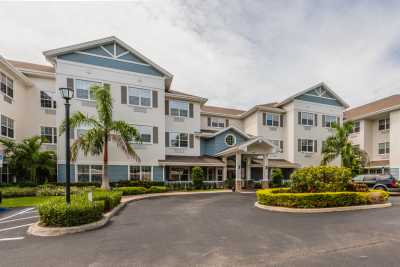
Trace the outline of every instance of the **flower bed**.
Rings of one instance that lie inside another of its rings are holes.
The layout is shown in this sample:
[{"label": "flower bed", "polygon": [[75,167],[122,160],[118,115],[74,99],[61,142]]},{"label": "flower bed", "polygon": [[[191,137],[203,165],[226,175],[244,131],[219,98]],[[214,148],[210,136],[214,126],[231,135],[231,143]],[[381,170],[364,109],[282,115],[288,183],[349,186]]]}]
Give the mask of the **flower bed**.
[{"label": "flower bed", "polygon": [[367,192],[333,192],[311,193],[292,193],[289,188],[282,189],[270,189],[258,190],[256,193],[258,203],[269,206],[274,206],[294,208],[318,208],[339,207],[386,203],[390,193],[384,192],[386,191],[375,190]]}]

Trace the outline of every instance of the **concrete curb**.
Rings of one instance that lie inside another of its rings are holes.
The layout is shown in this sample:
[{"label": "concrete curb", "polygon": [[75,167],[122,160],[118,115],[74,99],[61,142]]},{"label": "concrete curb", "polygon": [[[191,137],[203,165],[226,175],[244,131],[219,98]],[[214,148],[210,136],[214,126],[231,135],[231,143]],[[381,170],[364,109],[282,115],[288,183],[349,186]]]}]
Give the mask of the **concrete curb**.
[{"label": "concrete curb", "polygon": [[393,205],[390,202],[382,204],[366,205],[355,206],[343,207],[321,208],[292,208],[273,206],[269,206],[261,204],[257,202],[255,202],[255,207],[266,210],[271,211],[277,212],[296,213],[324,213],[335,212],[352,211],[361,210],[374,209],[391,207]]},{"label": "concrete curb", "polygon": [[160,193],[148,194],[129,196],[122,197],[121,202],[119,205],[109,212],[105,214],[103,218],[99,221],[83,225],[70,227],[44,227],[39,225],[39,221],[35,223],[28,228],[27,233],[34,236],[46,237],[59,236],[83,232],[98,229],[106,225],[114,215],[118,213],[122,209],[130,202],[137,201],[145,199],[163,197],[173,196],[190,195],[200,194],[223,193],[227,193],[232,191],[230,190],[217,190],[213,191],[184,192]]}]

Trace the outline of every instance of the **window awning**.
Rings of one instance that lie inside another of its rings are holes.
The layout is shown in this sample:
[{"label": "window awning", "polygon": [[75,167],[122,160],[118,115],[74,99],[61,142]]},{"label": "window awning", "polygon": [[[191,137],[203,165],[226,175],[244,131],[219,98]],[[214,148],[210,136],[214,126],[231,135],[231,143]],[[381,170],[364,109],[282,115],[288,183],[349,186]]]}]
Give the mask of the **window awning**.
[{"label": "window awning", "polygon": [[208,166],[223,167],[225,163],[221,160],[217,158],[208,156],[181,156],[167,155],[165,160],[159,160],[159,164],[162,166],[197,166],[204,167]]}]

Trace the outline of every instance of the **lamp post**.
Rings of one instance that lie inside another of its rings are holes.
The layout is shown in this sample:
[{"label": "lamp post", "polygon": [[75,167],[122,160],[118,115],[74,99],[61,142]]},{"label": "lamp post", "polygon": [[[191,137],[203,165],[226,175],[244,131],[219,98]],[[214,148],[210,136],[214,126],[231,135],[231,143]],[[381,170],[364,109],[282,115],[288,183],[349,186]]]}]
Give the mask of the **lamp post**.
[{"label": "lamp post", "polygon": [[66,202],[68,206],[70,203],[70,162],[71,158],[70,143],[70,120],[69,122],[70,116],[70,105],[69,101],[73,98],[74,93],[73,89],[69,88],[59,88],[59,89],[61,95],[65,100],[65,118],[66,124],[65,135],[66,163]]}]

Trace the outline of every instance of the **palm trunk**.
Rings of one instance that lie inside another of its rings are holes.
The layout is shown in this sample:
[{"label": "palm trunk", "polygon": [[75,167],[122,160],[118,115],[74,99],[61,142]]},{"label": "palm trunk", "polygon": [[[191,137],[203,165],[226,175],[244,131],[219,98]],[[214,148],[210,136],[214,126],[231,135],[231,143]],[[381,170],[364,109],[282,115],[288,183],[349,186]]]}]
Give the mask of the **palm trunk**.
[{"label": "palm trunk", "polygon": [[108,137],[106,134],[105,139],[103,155],[103,172],[102,183],[101,188],[108,191],[109,189],[110,191],[110,186],[108,174]]}]

